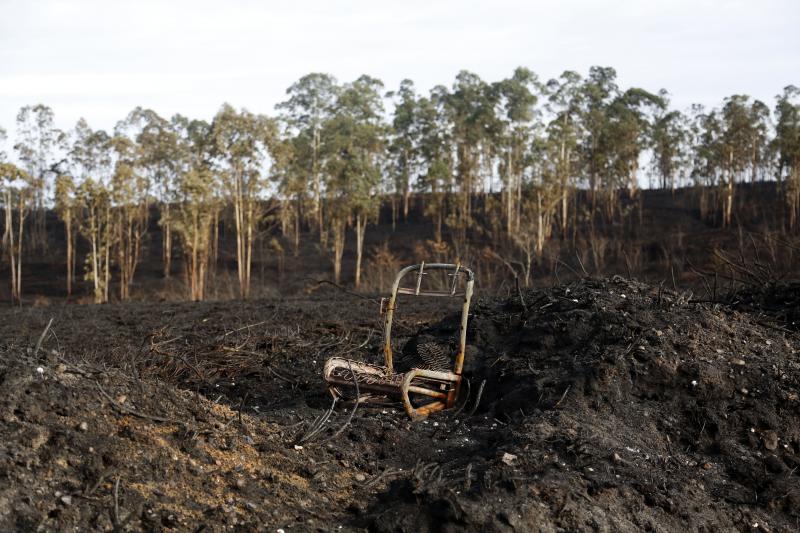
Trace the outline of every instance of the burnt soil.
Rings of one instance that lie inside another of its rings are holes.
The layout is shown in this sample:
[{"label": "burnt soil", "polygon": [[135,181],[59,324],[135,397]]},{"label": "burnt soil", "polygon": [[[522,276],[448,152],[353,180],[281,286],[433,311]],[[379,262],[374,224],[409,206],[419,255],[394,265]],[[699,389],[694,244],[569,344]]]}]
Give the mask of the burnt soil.
[{"label": "burnt soil", "polygon": [[[708,304],[681,294],[619,278],[588,279],[507,298],[476,297],[470,317],[465,395],[455,412],[437,414],[412,424],[397,405],[338,404],[327,423],[314,433],[315,424],[331,405],[320,375],[326,357],[340,356],[377,361],[381,343],[379,301],[331,291],[293,299],[197,304],[143,304],[2,309],[0,317],[0,530],[193,530],[548,531],[733,530],[798,531],[800,515],[800,358],[794,311],[781,310],[782,292],[753,293],[733,304]],[[419,319],[402,319],[396,327],[398,344],[420,331],[447,338],[457,330],[458,314],[440,314],[432,301],[418,308]]]}]

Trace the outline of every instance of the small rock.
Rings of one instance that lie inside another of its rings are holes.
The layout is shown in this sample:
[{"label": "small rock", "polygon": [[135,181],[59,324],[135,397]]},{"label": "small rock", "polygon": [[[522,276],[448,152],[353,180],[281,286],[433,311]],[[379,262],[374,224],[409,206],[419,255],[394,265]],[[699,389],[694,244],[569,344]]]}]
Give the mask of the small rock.
[{"label": "small rock", "polygon": [[242,478],[238,478],[235,483],[236,487],[240,489],[244,488],[245,486],[245,480]]},{"label": "small rock", "polygon": [[298,451],[303,450],[303,446],[301,445],[294,445],[294,449]]},{"label": "small rock", "polygon": [[740,391],[742,394],[747,395],[749,391],[745,388],[741,388]]},{"label": "small rock", "polygon": [[44,372],[44,368],[40,366],[36,368],[36,372],[40,374],[43,374]]},{"label": "small rock", "polygon": [[365,481],[366,480],[366,476],[362,473],[357,473],[355,476],[355,480],[360,483]]},{"label": "small rock", "polygon": [[703,463],[702,468],[705,470],[709,470],[713,467],[712,466],[710,463],[706,462],[707,463]]},{"label": "small rock", "polygon": [[623,461],[622,457],[619,454],[615,453],[612,456],[612,458],[613,462],[618,463],[622,463]]},{"label": "small rock", "polygon": [[509,452],[504,452],[501,461],[507,465],[512,465],[517,458],[517,456],[513,454],[507,453]]},{"label": "small rock", "polygon": [[72,497],[69,495],[65,495],[61,497],[60,500],[63,504],[68,506],[71,505],[72,501]]},{"label": "small rock", "polygon": [[730,362],[734,365],[740,366],[744,366],[746,364],[744,360],[739,358],[735,358]]},{"label": "small rock", "polygon": [[116,397],[116,399],[117,403],[122,404],[126,403],[127,397],[128,396],[121,394]]},{"label": "small rock", "polygon": [[79,424],[78,428],[81,432],[85,432],[89,430],[88,429],[89,427],[87,422],[84,421]]},{"label": "small rock", "polygon": [[768,431],[763,434],[762,439],[763,437],[764,447],[768,450],[773,451],[778,448],[778,443],[779,439],[777,434],[773,431]]}]

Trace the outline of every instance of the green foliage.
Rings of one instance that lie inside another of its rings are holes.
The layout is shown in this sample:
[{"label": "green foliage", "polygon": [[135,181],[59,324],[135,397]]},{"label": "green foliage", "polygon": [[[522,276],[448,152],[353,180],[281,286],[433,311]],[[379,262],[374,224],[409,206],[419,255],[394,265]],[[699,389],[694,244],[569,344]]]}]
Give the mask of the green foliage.
[{"label": "green foliage", "polygon": [[332,216],[342,219],[349,218],[351,213],[359,213],[366,216],[372,215],[377,205],[376,189],[380,182],[381,176],[380,158],[385,142],[386,129],[382,121],[383,108],[381,96],[382,82],[374,78],[363,76],[343,87],[336,102],[336,111],[323,125],[325,168],[328,176],[327,195],[331,205]]}]

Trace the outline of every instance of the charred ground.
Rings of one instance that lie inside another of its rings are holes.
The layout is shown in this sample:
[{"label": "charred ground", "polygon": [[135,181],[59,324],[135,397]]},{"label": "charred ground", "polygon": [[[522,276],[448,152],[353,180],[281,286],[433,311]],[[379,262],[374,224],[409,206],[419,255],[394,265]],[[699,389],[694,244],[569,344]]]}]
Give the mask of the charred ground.
[{"label": "charred ground", "polygon": [[[328,424],[314,435],[311,428],[331,405],[319,374],[327,356],[378,357],[380,337],[377,301],[332,291],[305,298],[234,303],[75,306],[2,310],[0,324],[2,432],[0,522],[4,528],[194,530],[283,528],[287,530],[545,530],[796,530],[800,519],[800,367],[793,286],[752,291],[724,304],[704,303],[687,294],[617,278],[581,280],[508,298],[477,298],[470,317],[468,363],[471,397],[463,410],[412,424],[393,406],[359,407],[351,418],[350,407],[339,405]],[[434,307],[422,306],[420,319],[397,326],[401,334],[451,334],[458,315],[439,317]],[[37,344],[50,319],[54,319],[37,350]],[[474,412],[479,383],[486,381]]]}]

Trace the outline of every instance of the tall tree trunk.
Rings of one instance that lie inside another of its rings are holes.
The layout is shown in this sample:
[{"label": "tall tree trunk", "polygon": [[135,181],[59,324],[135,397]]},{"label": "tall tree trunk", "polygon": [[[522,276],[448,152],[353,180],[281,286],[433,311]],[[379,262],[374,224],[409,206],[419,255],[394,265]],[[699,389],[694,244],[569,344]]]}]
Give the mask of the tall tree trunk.
[{"label": "tall tree trunk", "polygon": [[66,259],[67,275],[67,296],[70,297],[72,293],[73,270],[73,261],[72,256],[74,252],[73,247],[71,209],[67,208],[64,219],[66,234],[67,255]]},{"label": "tall tree trunk", "polygon": [[22,301],[22,254],[24,239],[23,233],[24,229],[24,198],[22,192],[20,192],[19,207],[18,213],[19,219],[17,238],[17,243],[16,280],[16,294],[18,303],[21,305]]},{"label": "tall tree trunk", "polygon": [[346,231],[345,222],[337,219],[333,224],[334,250],[334,280],[338,285],[341,281],[341,274],[342,260],[345,242]]},{"label": "tall tree trunk", "polygon": [[246,286],[245,263],[245,238],[244,233],[245,229],[243,197],[243,189],[242,179],[237,170],[234,180],[234,214],[236,229],[237,261],[237,273],[239,284],[239,292],[242,299],[246,298],[247,291]]},{"label": "tall tree trunk", "polygon": [[163,238],[163,247],[162,252],[164,269],[163,274],[165,279],[169,279],[171,274],[172,250],[172,240],[170,214],[170,205],[168,201],[165,201],[162,212],[163,228],[162,232]]},{"label": "tall tree trunk", "polygon": [[17,292],[16,262],[15,251],[15,244],[13,224],[13,207],[10,189],[6,189],[5,193],[5,218],[6,230],[4,234],[4,243],[7,245],[11,278],[11,297],[12,303],[19,303],[19,296]]},{"label": "tall tree trunk", "polygon": [[368,217],[359,213],[356,216],[356,227],[357,249],[356,264],[355,283],[355,287],[358,288],[360,284],[361,272],[361,267],[363,252],[363,244]]}]

